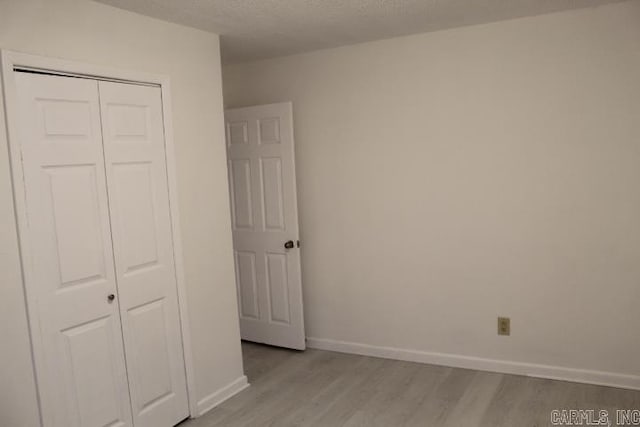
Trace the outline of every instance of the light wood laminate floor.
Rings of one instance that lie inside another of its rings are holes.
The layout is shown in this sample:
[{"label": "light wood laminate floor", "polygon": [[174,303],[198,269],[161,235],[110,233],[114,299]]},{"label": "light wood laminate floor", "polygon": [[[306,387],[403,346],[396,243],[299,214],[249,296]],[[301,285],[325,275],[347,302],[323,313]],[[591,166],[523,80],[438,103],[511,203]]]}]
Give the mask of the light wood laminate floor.
[{"label": "light wood laminate floor", "polygon": [[244,366],[251,386],[198,419],[186,421],[179,427],[250,426],[389,426],[485,426],[490,427],[549,426],[551,409],[608,409],[615,427],[615,409],[640,409],[640,391],[635,391],[565,382],[390,360],[309,349],[305,353],[243,342]]}]

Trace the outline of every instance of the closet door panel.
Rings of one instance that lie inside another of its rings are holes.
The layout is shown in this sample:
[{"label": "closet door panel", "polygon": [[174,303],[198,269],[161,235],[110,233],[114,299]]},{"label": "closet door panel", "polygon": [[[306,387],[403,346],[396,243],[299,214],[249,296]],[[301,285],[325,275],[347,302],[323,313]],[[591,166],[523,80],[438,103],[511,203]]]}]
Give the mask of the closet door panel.
[{"label": "closet door panel", "polygon": [[23,261],[29,274],[25,276],[33,343],[44,426],[132,426],[131,413],[122,339],[118,301],[109,297],[116,289],[100,123],[97,81],[56,76],[16,72],[15,76],[18,104],[18,142],[22,160],[25,193],[16,197],[24,197],[28,224],[20,226],[20,237],[23,247]]},{"label": "closet door panel", "polygon": [[161,96],[160,88],[100,81],[99,85],[106,165],[117,279],[134,421],[138,427],[153,427],[174,425],[188,416],[185,372],[179,315],[169,203]]}]

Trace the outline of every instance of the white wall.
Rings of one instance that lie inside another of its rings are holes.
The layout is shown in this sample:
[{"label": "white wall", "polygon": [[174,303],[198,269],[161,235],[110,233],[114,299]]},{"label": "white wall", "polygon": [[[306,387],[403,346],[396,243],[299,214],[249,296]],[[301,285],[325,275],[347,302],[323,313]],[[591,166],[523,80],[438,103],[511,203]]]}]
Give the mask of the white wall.
[{"label": "white wall", "polygon": [[[294,109],[306,324],[312,345],[391,355],[391,350],[358,346],[353,343],[413,350],[395,356],[620,384],[640,388],[640,343],[638,339],[640,284],[640,1],[406,37],[227,67],[223,69],[226,108],[292,100]],[[512,337],[496,336],[497,315],[512,317]],[[597,371],[601,373],[497,363],[493,360]]]},{"label": "white wall", "polygon": [[[197,401],[205,398],[243,375],[237,321],[222,113],[222,102],[218,36],[148,18],[85,0],[1,0],[0,5],[0,47],[31,53],[166,75],[170,77],[172,86],[174,137],[176,147],[179,201],[183,241],[187,292],[196,376]],[[0,357],[0,426],[37,426],[37,408],[19,263],[7,151],[4,129],[0,129]]]}]

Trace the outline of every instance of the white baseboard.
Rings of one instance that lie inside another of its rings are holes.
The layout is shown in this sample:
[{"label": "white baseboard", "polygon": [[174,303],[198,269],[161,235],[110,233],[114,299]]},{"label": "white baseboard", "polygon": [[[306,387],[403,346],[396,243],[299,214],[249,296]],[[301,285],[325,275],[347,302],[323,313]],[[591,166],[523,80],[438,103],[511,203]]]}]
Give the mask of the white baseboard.
[{"label": "white baseboard", "polygon": [[197,402],[197,417],[204,415],[204,414],[238,393],[250,386],[249,385],[247,377],[243,375],[229,384],[205,397]]},{"label": "white baseboard", "polygon": [[389,347],[375,346],[365,344],[310,337],[307,340],[307,346],[311,348],[376,357],[406,361],[437,365],[535,377],[622,388],[640,390],[640,376],[598,371],[577,369],[555,366],[534,364],[474,357],[453,354],[439,353]]}]

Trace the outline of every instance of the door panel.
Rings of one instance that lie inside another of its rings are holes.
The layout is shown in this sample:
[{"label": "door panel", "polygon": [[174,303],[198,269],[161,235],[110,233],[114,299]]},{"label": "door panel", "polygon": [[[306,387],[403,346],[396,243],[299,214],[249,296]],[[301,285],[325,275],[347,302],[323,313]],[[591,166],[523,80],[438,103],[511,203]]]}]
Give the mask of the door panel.
[{"label": "door panel", "polygon": [[112,191],[121,211],[118,226],[122,232],[122,262],[125,269],[124,274],[129,274],[136,271],[158,265],[158,244],[155,208],[155,202],[153,198],[152,175],[152,162],[135,162],[123,164],[114,164],[112,170],[113,181],[114,185]]},{"label": "door panel", "polygon": [[132,362],[135,366],[134,372],[138,375],[137,380],[141,386],[139,399],[137,400],[139,411],[143,411],[155,402],[171,395],[172,391],[171,380],[171,368],[168,356],[168,345],[166,337],[166,327],[163,327],[166,315],[164,311],[164,299],[160,299],[129,310],[129,318],[136,349],[135,358]]},{"label": "door panel", "polygon": [[299,251],[297,247],[286,249],[283,244],[290,240],[294,242],[298,239],[298,223],[295,178],[294,148],[291,103],[285,103],[226,110],[227,147],[233,236],[241,331],[242,339],[304,350],[305,345]]},{"label": "door panel", "polygon": [[253,213],[251,185],[251,165],[249,159],[237,159],[229,162],[230,183],[232,183],[231,190],[231,202],[233,225],[235,229],[253,229]]},{"label": "door panel", "polygon": [[261,184],[262,196],[262,215],[264,222],[263,226],[264,230],[273,231],[285,231],[284,205],[283,204],[284,197],[283,193],[282,172],[281,159],[277,157],[271,158],[260,158]]},{"label": "door panel", "polygon": [[31,272],[26,278],[27,297],[38,324],[32,324],[37,373],[44,425],[65,427],[76,426],[132,426],[120,322],[118,300],[109,302],[108,295],[117,293],[112,251],[99,112],[97,81],[15,72],[18,105],[18,141],[23,165],[27,226],[20,229],[21,240],[27,241],[30,249],[29,267]]},{"label": "door panel", "polygon": [[270,320],[273,322],[278,322],[286,324],[290,324],[289,304],[289,297],[287,265],[287,259],[286,255],[275,253],[271,253],[267,252],[265,256],[266,258],[266,271],[267,269],[266,279],[268,291],[270,312]]},{"label": "door panel", "polygon": [[104,396],[113,395],[118,389],[116,385],[118,366],[113,363],[116,352],[113,345],[113,336],[119,332],[114,327],[113,316],[106,316],[62,331],[67,349],[67,365],[63,367],[66,378],[74,378],[69,390],[77,404],[79,426],[94,426],[119,425],[117,399],[104,399]]},{"label": "door panel", "polygon": [[160,88],[99,81],[105,156],[116,270],[134,423],[138,427],[158,427],[174,425],[188,416],[186,381],[178,305],[167,178],[161,96]]},{"label": "door panel", "polygon": [[105,279],[105,266],[104,245],[100,231],[100,216],[97,189],[96,165],[57,165],[42,167],[48,183],[53,219],[53,230],[56,243],[56,251],[60,276],[60,288],[67,288]]},{"label": "door panel", "polygon": [[272,118],[265,118],[259,119],[259,144],[276,144],[280,143],[280,117],[274,117]]},{"label": "door panel", "polygon": [[251,252],[236,251],[235,256],[235,266],[237,274],[238,294],[240,308],[239,312],[242,317],[255,319],[259,319],[260,315],[258,306],[256,262],[255,253]]}]

